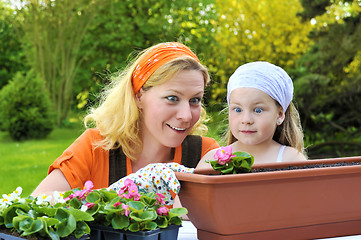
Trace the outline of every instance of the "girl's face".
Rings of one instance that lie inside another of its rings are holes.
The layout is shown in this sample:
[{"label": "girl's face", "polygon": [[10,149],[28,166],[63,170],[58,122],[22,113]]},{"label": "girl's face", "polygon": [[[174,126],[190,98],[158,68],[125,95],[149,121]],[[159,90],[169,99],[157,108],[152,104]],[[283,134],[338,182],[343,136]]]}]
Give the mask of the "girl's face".
[{"label": "girl's face", "polygon": [[240,143],[246,145],[256,145],[270,141],[271,141],[277,126],[283,122],[284,118],[282,107],[278,106],[275,100],[273,99],[267,94],[260,90],[253,88],[237,88],[231,92],[230,96],[229,113],[229,123],[231,132]]},{"label": "girl's face", "polygon": [[142,112],[142,135],[144,141],[149,141],[153,144],[157,144],[168,147],[176,147],[180,145],[191,130],[200,117],[201,111],[201,102],[204,92],[204,79],[202,73],[196,70],[185,70],[180,72],[163,84],[152,87],[146,91],[140,90],[137,94],[137,103]]}]

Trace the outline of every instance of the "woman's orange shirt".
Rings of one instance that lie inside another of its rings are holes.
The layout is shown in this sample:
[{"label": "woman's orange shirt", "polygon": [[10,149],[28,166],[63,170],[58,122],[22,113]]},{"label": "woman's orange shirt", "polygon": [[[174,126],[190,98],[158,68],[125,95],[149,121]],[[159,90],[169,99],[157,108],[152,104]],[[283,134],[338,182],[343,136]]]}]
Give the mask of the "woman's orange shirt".
[{"label": "woman's orange shirt", "polygon": [[[95,129],[87,129],[83,134],[68,147],[60,157],[56,159],[50,167],[48,173],[55,169],[60,169],[69,183],[71,188],[82,188],[87,180],[91,180],[93,182],[95,190],[96,189],[109,187],[109,152],[100,147],[96,147],[95,143],[103,138],[100,134],[99,130]],[[202,151],[201,155],[202,157],[209,151],[220,146],[218,144],[214,139],[206,137],[202,137]],[[182,151],[179,145],[175,150],[174,162],[180,163]],[[127,159],[127,167],[128,165],[127,174],[131,174],[131,165],[129,159]]]}]

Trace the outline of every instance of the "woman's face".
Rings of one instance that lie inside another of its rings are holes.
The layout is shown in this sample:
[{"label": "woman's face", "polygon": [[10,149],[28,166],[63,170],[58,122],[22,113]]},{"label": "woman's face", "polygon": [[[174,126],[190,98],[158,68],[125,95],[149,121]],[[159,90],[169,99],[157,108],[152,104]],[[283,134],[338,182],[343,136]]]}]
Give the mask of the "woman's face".
[{"label": "woman's face", "polygon": [[149,142],[162,146],[171,147],[176,147],[180,145],[191,130],[200,117],[201,111],[201,102],[204,92],[204,80],[203,75],[200,71],[194,70],[184,70],[175,75],[169,80],[163,84],[152,87],[146,91],[140,90],[137,94],[137,103],[142,112],[142,134],[144,143]]}]

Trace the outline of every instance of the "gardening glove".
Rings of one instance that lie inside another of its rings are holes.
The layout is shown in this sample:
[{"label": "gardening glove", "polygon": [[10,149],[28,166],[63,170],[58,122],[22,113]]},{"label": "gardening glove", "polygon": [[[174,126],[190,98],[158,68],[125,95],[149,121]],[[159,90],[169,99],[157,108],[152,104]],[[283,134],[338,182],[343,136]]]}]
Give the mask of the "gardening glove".
[{"label": "gardening glove", "polygon": [[160,193],[166,196],[166,205],[173,205],[173,198],[170,192],[171,190],[177,195],[180,189],[180,184],[176,177],[174,172],[180,172],[193,173],[195,168],[188,168],[182,165],[175,163],[158,163],[156,164],[149,164],[145,167],[140,169],[136,172],[129,175],[119,180],[108,187],[108,189],[112,189],[118,192],[124,185],[125,180],[129,179],[133,180],[135,184],[137,184],[139,191],[147,193],[147,192],[151,192]]}]

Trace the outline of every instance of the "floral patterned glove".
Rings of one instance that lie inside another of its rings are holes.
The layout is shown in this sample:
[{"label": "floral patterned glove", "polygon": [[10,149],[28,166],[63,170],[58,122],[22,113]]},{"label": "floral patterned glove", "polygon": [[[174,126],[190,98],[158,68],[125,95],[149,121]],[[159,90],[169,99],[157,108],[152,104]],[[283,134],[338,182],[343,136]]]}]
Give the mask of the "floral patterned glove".
[{"label": "floral patterned glove", "polygon": [[124,187],[125,179],[131,179],[137,184],[139,191],[160,193],[166,196],[167,200],[166,205],[173,205],[173,198],[170,192],[170,190],[177,194],[180,189],[180,184],[176,177],[174,172],[179,172],[194,173],[194,168],[188,168],[182,165],[175,163],[157,163],[155,164],[149,164],[145,167],[140,169],[136,172],[129,175],[119,180],[108,187],[108,189],[112,189],[118,191]]}]

